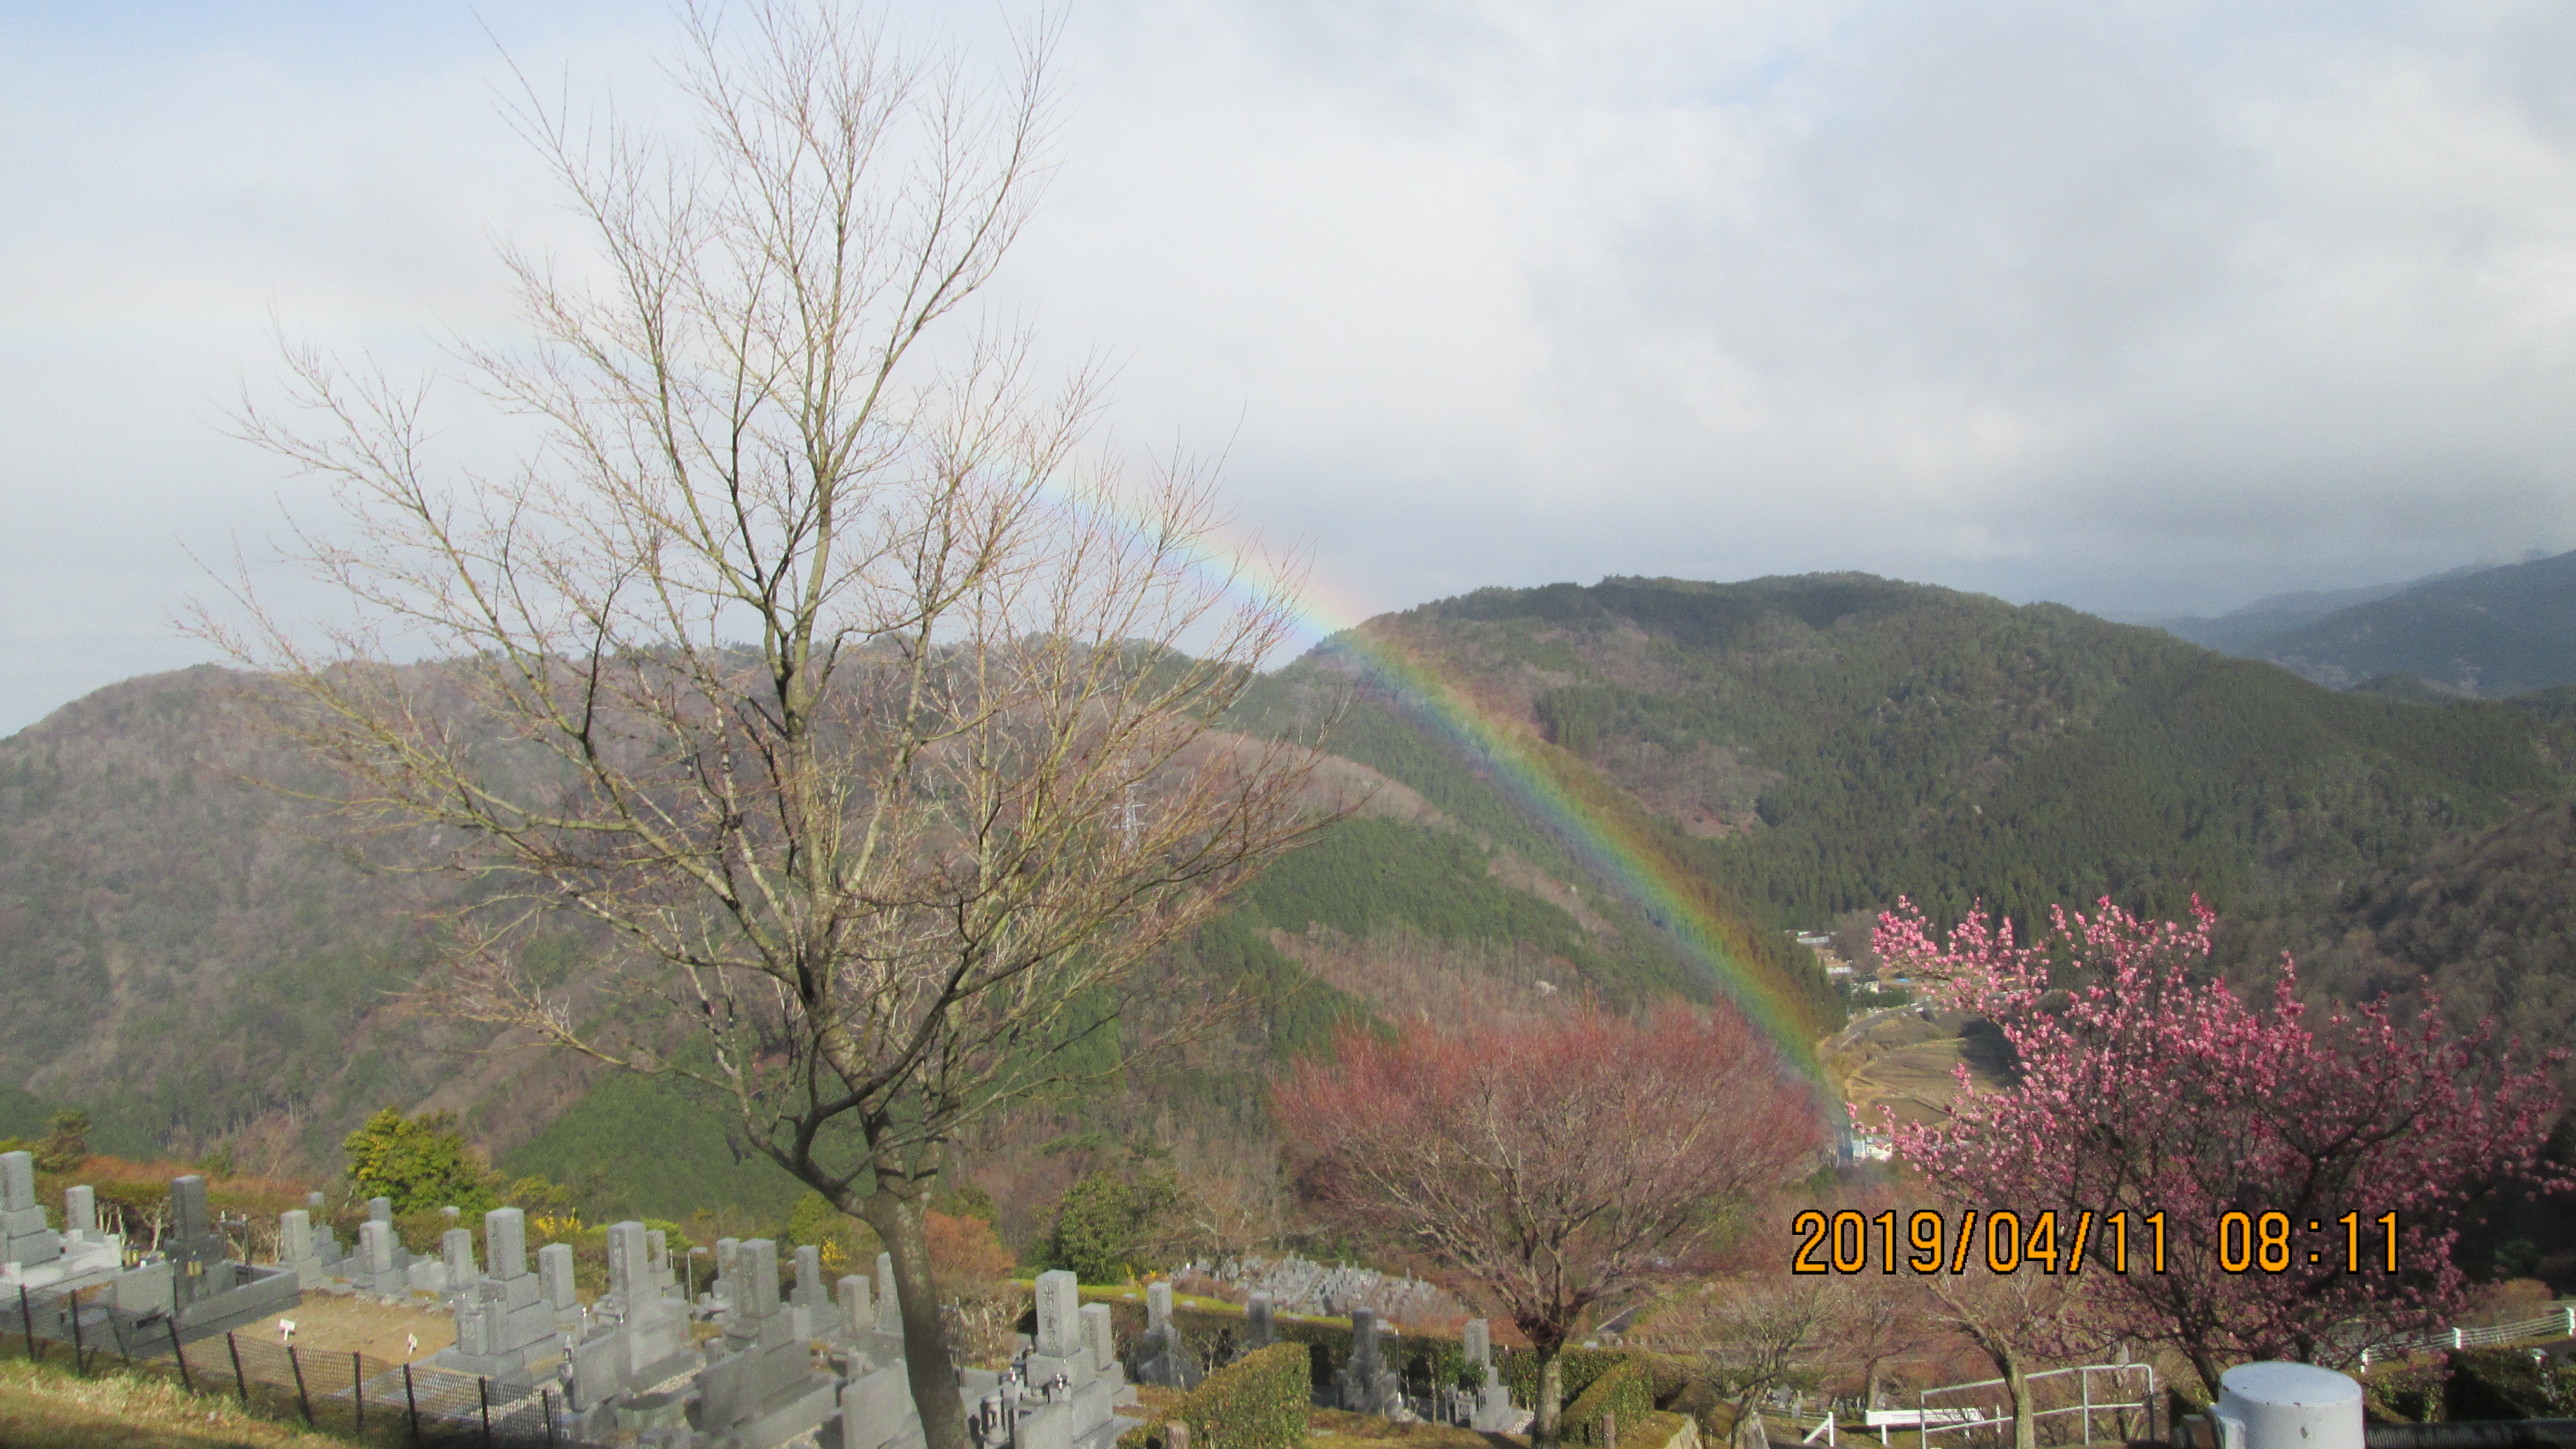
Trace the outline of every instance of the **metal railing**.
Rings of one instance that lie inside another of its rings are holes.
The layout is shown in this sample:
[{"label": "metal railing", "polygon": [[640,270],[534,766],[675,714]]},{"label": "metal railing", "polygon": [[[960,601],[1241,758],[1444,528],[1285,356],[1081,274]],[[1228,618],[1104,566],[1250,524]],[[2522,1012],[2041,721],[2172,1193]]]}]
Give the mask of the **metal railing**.
[{"label": "metal railing", "polygon": [[2576,1306],[2565,1306],[2540,1317],[2498,1325],[2457,1326],[2427,1334],[2403,1336],[2363,1349],[2360,1364],[2366,1369],[2374,1358],[2398,1357],[2429,1349],[2462,1349],[2554,1338],[2576,1338]]},{"label": "metal railing", "polygon": [[362,1353],[308,1348],[233,1332],[191,1338],[167,1313],[119,1310],[100,1288],[69,1292],[21,1288],[0,1296],[0,1354],[23,1355],[33,1362],[64,1361],[79,1375],[117,1368],[175,1379],[189,1393],[223,1395],[273,1417],[386,1445],[475,1449],[582,1449],[570,1430],[563,1395],[550,1386],[512,1392],[486,1379],[419,1364],[393,1364]]},{"label": "metal railing", "polygon": [[[2138,1411],[2146,1415],[2151,1438],[2155,1384],[2153,1366],[2140,1363],[2075,1366],[2029,1374],[2024,1381],[2036,1394],[2044,1384],[2053,1387],[2073,1376],[2078,1401],[2030,1411],[2034,1422],[2071,1414],[2081,1416],[2080,1442],[2091,1445],[2095,1414]],[[1971,1433],[2011,1426],[2015,1416],[2009,1401],[2009,1380],[1997,1378],[1924,1390],[1919,1393],[1914,1427],[1927,1449],[1936,1434],[1954,1432]],[[1932,1404],[1935,1395],[1985,1393],[1990,1397],[1998,1390],[2005,1391],[2000,1412],[1990,1417],[1960,1417],[1975,1411]],[[2113,1395],[2134,1375],[2141,1386],[2135,1399],[2102,1398],[2096,1395],[2096,1377],[2109,1377]],[[1878,1423],[1884,1440],[1889,1423]]]}]

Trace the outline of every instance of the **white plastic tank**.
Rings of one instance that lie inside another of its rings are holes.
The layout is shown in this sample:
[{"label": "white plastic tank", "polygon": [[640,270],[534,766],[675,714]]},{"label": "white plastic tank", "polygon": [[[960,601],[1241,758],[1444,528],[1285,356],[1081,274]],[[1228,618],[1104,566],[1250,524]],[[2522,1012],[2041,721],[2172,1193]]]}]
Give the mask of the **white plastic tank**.
[{"label": "white plastic tank", "polygon": [[2257,1362],[2237,1366],[2222,1374],[2219,1399],[2212,1412],[2222,1436],[2221,1449],[2364,1449],[2363,1392],[2358,1382],[2342,1373],[2312,1365],[2288,1362]]}]

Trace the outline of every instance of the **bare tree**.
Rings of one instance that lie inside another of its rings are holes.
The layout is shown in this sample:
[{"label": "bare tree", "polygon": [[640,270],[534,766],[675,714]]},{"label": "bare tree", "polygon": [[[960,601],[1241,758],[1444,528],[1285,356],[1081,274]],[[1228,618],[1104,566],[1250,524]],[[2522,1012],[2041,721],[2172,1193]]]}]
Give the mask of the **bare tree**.
[{"label": "bare tree", "polygon": [[1846,1280],[1776,1272],[1749,1272],[1712,1280],[1671,1299],[1632,1336],[1639,1344],[1692,1361],[1734,1409],[1733,1443],[1743,1449],[1761,1449],[1768,1439],[1759,1414],[1762,1399],[1777,1389],[1820,1384],[1821,1369],[1836,1349],[1840,1324],[1853,1305],[1854,1290]]},{"label": "bare tree", "polygon": [[2052,1362],[2083,1357],[2076,1345],[2090,1341],[2083,1289],[2091,1279],[2033,1272],[1997,1274],[1981,1263],[1973,1263],[1961,1274],[1935,1273],[1918,1278],[1928,1323],[1956,1332],[1986,1358],[2001,1379],[2013,1412],[2013,1449],[2037,1449],[2037,1407],[2029,1375]]},{"label": "bare tree", "polygon": [[[914,1397],[934,1449],[966,1442],[923,1232],[928,1202],[960,1125],[1013,1096],[1115,1060],[1131,975],[1312,824],[1298,803],[1312,751],[1225,735],[1218,725],[1291,624],[1292,593],[1215,564],[1208,479],[1177,464],[1132,487],[1083,452],[1097,394],[1088,376],[1042,391],[1025,336],[979,331],[962,312],[1020,232],[1041,170],[1046,36],[1028,42],[1014,81],[988,95],[952,60],[923,61],[822,4],[751,0],[725,21],[693,8],[676,77],[700,124],[694,142],[578,125],[529,91],[512,113],[588,224],[598,264],[577,283],[540,258],[506,255],[534,343],[459,349],[472,387],[533,424],[541,441],[500,477],[445,472],[432,460],[424,392],[290,350],[297,414],[244,406],[244,434],[334,483],[345,523],[298,539],[300,560],[354,603],[352,620],[314,645],[242,592],[252,625],[200,625],[274,680],[277,724],[336,770],[328,803],[395,841],[393,858],[460,876],[445,1000],[475,1020],[721,1093],[746,1143],[876,1230],[892,1251]],[[597,949],[567,981],[527,969],[529,934],[571,915]]]},{"label": "bare tree", "polygon": [[1353,1028],[1342,1035],[1335,1060],[1308,1060],[1278,1091],[1273,1111],[1307,1163],[1299,1179],[1329,1213],[1359,1232],[1439,1265],[1468,1299],[1510,1319],[1530,1341],[1541,1362],[1533,1444],[1554,1445],[1559,1435],[1563,1348],[1592,1317],[1703,1269],[1702,1253],[1755,1196],[1812,1162],[1822,1139],[1811,1096],[1738,1017],[1669,1006],[1645,1023],[1583,1010],[1528,1025],[1479,1027],[1448,1035],[1417,1029],[1394,1043]]}]

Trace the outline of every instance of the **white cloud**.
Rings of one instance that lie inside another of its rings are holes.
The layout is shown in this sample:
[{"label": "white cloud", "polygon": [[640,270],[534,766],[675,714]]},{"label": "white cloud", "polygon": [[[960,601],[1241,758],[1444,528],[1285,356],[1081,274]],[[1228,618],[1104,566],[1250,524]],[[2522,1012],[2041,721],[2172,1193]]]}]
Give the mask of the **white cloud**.
[{"label": "white cloud", "polygon": [[[1246,522],[1312,540],[1326,592],[1356,609],[1394,606],[1480,584],[1660,571],[1711,577],[1847,566],[2110,609],[2226,605],[2271,588],[2363,582],[2576,541],[2576,108],[2555,68],[2576,24],[2541,3],[2380,10],[2286,4],[1535,4],[1296,7],[1242,0],[1088,0],[1068,17],[1063,170],[997,301],[1027,311],[1066,358],[1098,345],[1122,362],[1118,431],[1131,443],[1227,446]],[[168,535],[260,534],[280,481],[212,425],[234,378],[266,371],[265,317],[416,360],[424,327],[503,323],[485,237],[564,231],[536,176],[489,113],[493,61],[464,11],[424,5],[368,28],[264,21],[236,33],[0,35],[0,126],[37,141],[0,158],[0,200],[28,222],[0,230],[0,424],[8,428],[0,729],[100,682],[180,655],[140,624],[189,590]],[[653,31],[611,7],[514,12],[506,39],[545,77],[566,58],[642,97]],[[990,55],[998,22],[978,14],[969,40]]]}]

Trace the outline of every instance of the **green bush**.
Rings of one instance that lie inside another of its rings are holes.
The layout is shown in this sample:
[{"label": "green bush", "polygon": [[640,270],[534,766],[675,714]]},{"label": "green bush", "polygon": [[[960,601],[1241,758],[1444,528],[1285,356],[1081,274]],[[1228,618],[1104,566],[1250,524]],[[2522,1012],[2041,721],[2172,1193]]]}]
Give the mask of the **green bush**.
[{"label": "green bush", "polygon": [[[1455,1383],[1465,1357],[1459,1340],[1417,1335],[1400,1335],[1382,1340],[1386,1366],[1415,1393],[1437,1384]],[[1306,1347],[1310,1357],[1310,1377],[1314,1383],[1329,1384],[1351,1353],[1352,1333],[1346,1322],[1280,1316],[1273,1321],[1276,1340]],[[1247,1328],[1247,1314],[1239,1307],[1205,1307],[1177,1304],[1172,1318],[1185,1351],[1223,1360],[1243,1341]],[[1112,1310],[1113,1337],[1123,1358],[1144,1331],[1145,1318],[1141,1288],[1136,1300],[1093,1294],[1092,1301],[1106,1302]],[[1034,1333],[1034,1317],[1021,1324],[1021,1331]]]},{"label": "green bush", "polygon": [[1647,1429],[1647,1416],[1655,1411],[1651,1375],[1645,1365],[1633,1359],[1625,1359],[1593,1379],[1582,1392],[1567,1403],[1561,1418],[1561,1436],[1564,1443],[1600,1446],[1609,1440],[1603,1420],[1614,1417],[1633,1441]]},{"label": "green bush", "polygon": [[[1603,1375],[1633,1358],[1629,1353],[1611,1350],[1572,1348],[1560,1352],[1561,1392],[1569,1405]],[[1500,1354],[1500,1371],[1515,1403],[1527,1407],[1537,1403],[1540,1362],[1535,1350],[1511,1349]]]},{"label": "green bush", "polygon": [[2555,1364],[2538,1358],[2527,1349],[2493,1349],[2452,1352],[2443,1388],[2446,1417],[2454,1421],[2515,1420],[2566,1416],[2576,1398],[2576,1383]]},{"label": "green bush", "polygon": [[1301,1449],[1307,1434],[1311,1386],[1308,1351],[1299,1344],[1281,1343],[1253,1353],[1212,1374],[1165,1413],[1119,1436],[1118,1449],[1167,1449],[1166,1425],[1176,1418],[1187,1425],[1194,1445],[1232,1449]]},{"label": "green bush", "polygon": [[[2416,1362],[2379,1363],[2361,1378],[2368,1417],[2377,1422],[2427,1423],[2443,1421],[2447,1417],[2444,1388],[2445,1369],[2440,1363]],[[2206,1407],[2196,1403],[2186,1405],[2177,1400],[2175,1417]]]}]

